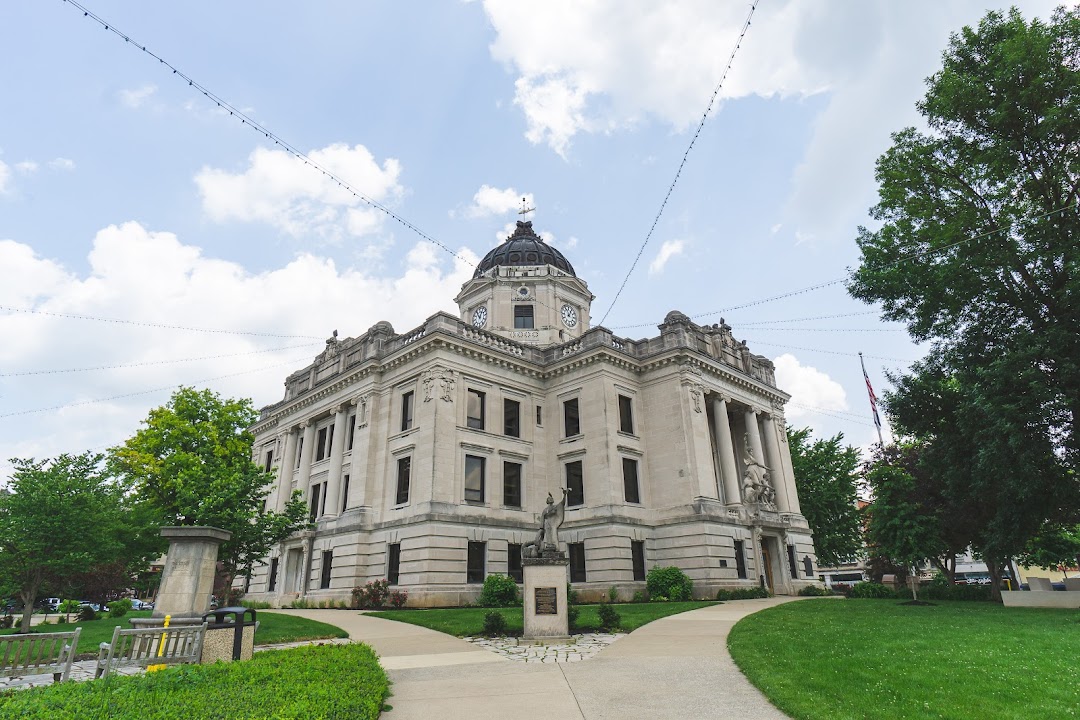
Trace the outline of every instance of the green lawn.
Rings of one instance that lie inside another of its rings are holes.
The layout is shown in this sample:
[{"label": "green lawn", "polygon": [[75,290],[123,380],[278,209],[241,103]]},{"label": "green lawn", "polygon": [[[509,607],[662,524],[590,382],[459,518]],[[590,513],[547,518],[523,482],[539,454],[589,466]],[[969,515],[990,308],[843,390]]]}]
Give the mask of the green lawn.
[{"label": "green lawn", "polygon": [[[256,637],[256,645],[328,638],[347,637],[347,633],[339,628],[328,624],[286,614],[257,611],[257,619],[261,622]],[[79,656],[96,656],[98,644],[111,641],[114,629],[118,625],[124,628],[131,627],[127,620],[133,617],[149,617],[152,611],[132,611],[120,618],[103,617],[99,620],[58,625],[40,625],[32,627],[30,632],[55,632],[70,631],[77,627],[83,627],[79,640],[78,651]],[[17,629],[0,630],[0,635],[17,633]]]},{"label": "green lawn", "polygon": [[1080,611],[1010,608],[990,603],[939,602],[936,606],[903,606],[894,600],[821,600],[801,601],[768,609],[743,619],[732,630],[727,644],[739,668],[782,710],[798,720],[818,720],[939,718],[948,720],[1075,717],[1080,715]]},{"label": "green lawn", "polygon": [[[414,624],[460,637],[481,635],[483,630],[484,616],[494,608],[467,607],[429,610],[413,609],[370,612],[370,616]],[[688,601],[682,602],[621,604],[614,606],[621,617],[620,629],[626,633],[659,618],[717,604],[715,601]],[[599,631],[598,605],[581,605],[575,632],[590,632]],[[506,618],[508,635],[520,635],[523,631],[523,609],[519,607],[495,609]]]}]

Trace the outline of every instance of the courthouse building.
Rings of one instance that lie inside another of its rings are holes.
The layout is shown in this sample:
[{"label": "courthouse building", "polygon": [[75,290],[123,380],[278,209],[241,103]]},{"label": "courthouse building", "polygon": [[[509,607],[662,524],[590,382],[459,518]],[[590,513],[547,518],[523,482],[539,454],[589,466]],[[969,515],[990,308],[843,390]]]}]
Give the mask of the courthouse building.
[{"label": "courthouse building", "polygon": [[810,530],[800,510],[784,428],[783,406],[789,396],[776,387],[773,364],[734,338],[728,325],[698,326],[680,312],[670,311],[654,337],[630,340],[589,324],[592,295],[562,253],[537,237],[530,222],[519,222],[513,235],[486,255],[457,297],[459,317],[437,312],[418,327],[400,333],[384,320],[357,337],[328,339],[325,351],[286,379],[284,400],[264,408],[254,430],[256,460],[277,474],[269,502],[280,511],[294,490],[302,493],[314,525],[274,549],[248,582],[248,598],[282,605],[302,597],[312,602],[348,600],[353,587],[382,577],[409,594],[409,605],[454,605],[474,601],[486,574],[503,572],[521,580],[520,547],[534,538],[548,493],[567,502],[561,540],[570,560],[570,580],[585,597],[599,597],[614,585],[625,599],[642,588],[649,567],[677,565],[693,578],[696,596],[712,597],[717,589],[768,585],[777,594],[789,594],[814,581],[816,559]]}]

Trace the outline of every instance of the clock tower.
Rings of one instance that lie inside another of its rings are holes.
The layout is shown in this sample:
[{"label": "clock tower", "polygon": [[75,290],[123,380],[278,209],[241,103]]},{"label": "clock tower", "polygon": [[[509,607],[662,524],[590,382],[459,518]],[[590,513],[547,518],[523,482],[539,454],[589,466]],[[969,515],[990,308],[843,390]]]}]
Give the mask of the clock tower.
[{"label": "clock tower", "polygon": [[589,314],[592,297],[585,282],[577,277],[573,268],[560,251],[544,242],[534,231],[530,221],[518,221],[514,233],[481,260],[472,279],[465,283],[455,300],[459,304],[460,318],[477,328],[489,331],[519,342],[541,345],[559,344],[577,338],[589,329]]}]

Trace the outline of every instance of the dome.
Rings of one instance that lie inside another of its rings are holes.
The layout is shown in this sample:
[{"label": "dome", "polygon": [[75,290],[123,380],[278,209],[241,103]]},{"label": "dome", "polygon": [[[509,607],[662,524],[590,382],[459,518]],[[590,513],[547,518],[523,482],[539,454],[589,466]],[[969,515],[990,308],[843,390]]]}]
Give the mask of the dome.
[{"label": "dome", "polygon": [[535,266],[550,265],[571,275],[576,277],[574,269],[561,252],[545,243],[533,230],[531,221],[518,221],[514,233],[501,244],[492,250],[482,259],[474,273],[474,278],[479,277],[493,268],[500,266]]}]

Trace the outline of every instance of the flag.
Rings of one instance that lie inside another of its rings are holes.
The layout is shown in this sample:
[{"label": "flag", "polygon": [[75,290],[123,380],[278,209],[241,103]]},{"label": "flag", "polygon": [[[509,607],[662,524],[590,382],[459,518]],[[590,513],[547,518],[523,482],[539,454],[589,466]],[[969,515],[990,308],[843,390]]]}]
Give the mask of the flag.
[{"label": "flag", "polygon": [[866,371],[864,360],[860,351],[860,362],[871,407],[874,421],[879,437],[879,442],[882,442],[881,437],[881,422],[877,407],[877,399],[870,380]]}]

